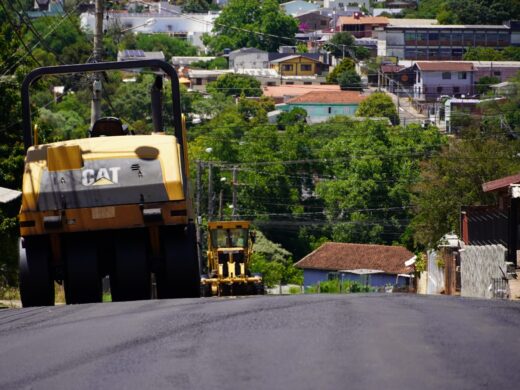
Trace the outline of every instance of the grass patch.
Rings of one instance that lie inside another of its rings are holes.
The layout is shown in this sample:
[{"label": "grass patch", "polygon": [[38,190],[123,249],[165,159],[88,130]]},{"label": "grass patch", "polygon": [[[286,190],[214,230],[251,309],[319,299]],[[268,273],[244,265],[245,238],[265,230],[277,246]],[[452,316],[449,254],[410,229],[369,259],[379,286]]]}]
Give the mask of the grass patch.
[{"label": "grass patch", "polygon": [[376,290],[372,287],[363,285],[355,281],[346,280],[342,282],[336,279],[337,280],[332,280],[326,281],[310,286],[306,288],[305,293],[311,294],[320,293],[331,293],[335,294],[344,293],[359,293],[372,292]]}]

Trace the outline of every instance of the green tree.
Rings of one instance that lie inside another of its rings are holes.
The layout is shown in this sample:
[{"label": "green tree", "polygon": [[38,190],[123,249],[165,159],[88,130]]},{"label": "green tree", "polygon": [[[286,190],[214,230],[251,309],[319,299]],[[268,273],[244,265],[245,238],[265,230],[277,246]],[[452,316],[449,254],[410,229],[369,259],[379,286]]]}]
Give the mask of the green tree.
[{"label": "green tree", "polygon": [[500,61],[505,60],[503,52],[492,48],[480,47],[470,47],[466,52],[462,58],[466,61]]},{"label": "green tree", "polygon": [[351,57],[354,52],[354,46],[355,40],[353,36],[348,32],[336,32],[330,40],[325,46],[333,55],[339,58]]},{"label": "green tree", "polygon": [[374,117],[385,117],[389,118],[391,122],[395,125],[399,124],[399,116],[396,108],[391,98],[387,94],[380,92],[371,94],[368,98],[361,102],[356,112],[356,116],[369,118]]},{"label": "green tree", "polygon": [[276,51],[281,44],[293,43],[294,36],[298,30],[298,23],[294,18],[280,11],[278,1],[274,0],[230,0],[215,21],[212,35],[205,35],[204,42],[214,53],[222,52],[225,48],[234,49],[245,47],[254,47],[269,51]]},{"label": "green tree", "polygon": [[197,55],[197,48],[188,42],[188,41],[172,37],[167,34],[144,34],[140,33],[135,36],[136,41],[135,48],[145,51],[162,51],[167,59],[169,59],[173,56],[193,56]]},{"label": "green tree", "polygon": [[352,59],[348,58],[344,58],[339,64],[335,66],[331,72],[327,75],[326,80],[329,83],[337,83],[339,75],[347,71],[351,71],[355,70],[355,63]]},{"label": "green tree", "polygon": [[348,70],[340,74],[338,78],[338,82],[342,90],[349,90],[358,91],[362,90],[361,78],[356,71],[352,70]]},{"label": "green tree", "polygon": [[190,67],[194,69],[228,69],[228,62],[226,58],[222,57],[216,57],[216,58],[209,61],[200,60],[195,62],[191,63]]},{"label": "green tree", "polygon": [[186,0],[183,5],[182,8],[183,12],[190,13],[203,13],[208,11],[211,7],[211,1],[203,0]]},{"label": "green tree", "polygon": [[493,76],[484,76],[479,79],[476,84],[476,89],[479,94],[484,94],[490,91],[491,89],[491,85],[496,84],[500,82],[500,78]]},{"label": "green tree", "polygon": [[416,182],[419,176],[419,161],[416,155],[423,155],[436,149],[441,145],[442,139],[437,129],[432,128],[424,130],[417,126],[410,126],[406,128],[392,127],[380,121],[353,122],[347,118],[342,118],[346,130],[325,144],[319,155],[326,160],[324,175],[334,179],[320,181],[316,188],[318,195],[324,200],[327,218],[331,225],[333,241],[376,243],[391,243],[397,241],[406,230],[411,214],[410,184]]},{"label": "green tree", "polygon": [[478,130],[468,134],[466,139],[450,139],[449,145],[444,148],[441,153],[423,164],[421,171],[421,179],[414,188],[414,203],[417,209],[411,225],[416,245],[421,245],[429,248],[434,247],[441,237],[446,233],[453,232],[459,233],[460,215],[460,207],[466,205],[478,205],[495,204],[493,195],[482,193],[482,183],[518,172],[520,165],[516,156],[519,150],[518,141],[513,142],[480,134]]},{"label": "green tree", "polygon": [[251,76],[231,73],[227,73],[218,77],[216,81],[208,84],[207,91],[210,93],[220,92],[227,96],[238,96],[243,95],[247,97],[256,96],[262,96],[261,84],[257,79]]},{"label": "green tree", "polygon": [[501,50],[490,48],[478,47],[472,48],[468,48],[467,52],[464,54],[463,59],[469,61],[520,61],[520,47],[509,46]]}]

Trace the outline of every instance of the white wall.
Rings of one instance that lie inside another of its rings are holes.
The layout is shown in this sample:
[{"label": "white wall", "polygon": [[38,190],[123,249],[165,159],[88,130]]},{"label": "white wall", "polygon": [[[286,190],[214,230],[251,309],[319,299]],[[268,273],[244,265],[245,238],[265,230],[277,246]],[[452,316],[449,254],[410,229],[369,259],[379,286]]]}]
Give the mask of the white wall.
[{"label": "white wall", "polygon": [[[115,24],[119,25],[122,29],[131,28],[133,32],[148,33],[187,33],[187,39],[193,44],[203,49],[201,38],[203,33],[210,33],[213,27],[213,22],[217,16],[216,14],[194,14],[168,15],[151,13],[135,14],[123,14],[121,15],[110,13],[108,19],[105,19],[103,28],[106,29]],[[95,15],[90,13],[84,13],[80,15],[81,27],[89,31],[93,31],[95,23]],[[156,19],[154,23],[148,26],[142,26],[150,18]]]},{"label": "white wall", "polygon": [[461,295],[466,297],[493,298],[492,283],[492,278],[501,278],[503,275],[501,269],[506,273],[506,266],[505,262],[507,249],[501,245],[472,246],[468,245],[460,251],[461,259]]}]

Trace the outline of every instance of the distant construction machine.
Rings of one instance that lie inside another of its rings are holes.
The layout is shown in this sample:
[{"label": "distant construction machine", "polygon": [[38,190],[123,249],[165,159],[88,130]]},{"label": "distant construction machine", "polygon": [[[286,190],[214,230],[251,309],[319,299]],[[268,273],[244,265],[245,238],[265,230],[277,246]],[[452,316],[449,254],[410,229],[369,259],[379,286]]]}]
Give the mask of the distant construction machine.
[{"label": "distant construction machine", "polygon": [[203,296],[253,295],[265,294],[263,281],[261,275],[252,275],[250,269],[251,256],[255,238],[254,233],[250,231],[250,221],[214,221],[208,223],[208,244],[207,259],[208,275],[201,278],[201,290]]}]

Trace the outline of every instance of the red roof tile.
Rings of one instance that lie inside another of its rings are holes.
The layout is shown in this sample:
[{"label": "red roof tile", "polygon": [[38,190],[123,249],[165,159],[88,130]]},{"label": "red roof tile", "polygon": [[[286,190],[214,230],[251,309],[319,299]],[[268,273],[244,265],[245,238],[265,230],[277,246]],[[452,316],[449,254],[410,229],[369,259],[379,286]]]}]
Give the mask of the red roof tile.
[{"label": "red roof tile", "polygon": [[337,270],[346,270],[365,269],[380,270],[391,274],[408,273],[413,272],[414,266],[407,267],[403,264],[415,255],[402,246],[393,246],[366,244],[340,243],[330,242],[324,244],[295,264],[296,267],[306,269]]},{"label": "red roof tile", "polygon": [[484,192],[491,192],[503,189],[505,189],[510,186],[508,185],[515,184],[519,184],[520,182],[520,174],[516,174],[514,175],[508,176],[484,183],[482,186]]},{"label": "red roof tile", "polygon": [[417,61],[416,64],[420,70],[425,71],[473,71],[473,63],[463,62],[441,61]]},{"label": "red roof tile", "polygon": [[321,91],[319,92],[310,92],[300,96],[291,99],[286,103],[305,103],[328,104],[357,104],[367,98],[367,95],[363,95],[359,92],[355,91],[343,91],[327,92]]},{"label": "red roof tile", "polygon": [[363,16],[356,18],[353,16],[342,16],[338,18],[337,25],[350,25],[373,24],[382,24],[386,25],[390,23],[387,17],[375,16]]},{"label": "red roof tile", "polygon": [[340,90],[339,85],[334,85],[291,85],[271,86],[267,86],[263,87],[263,92],[265,96],[276,97],[281,97],[288,96],[292,97],[299,96],[311,92],[321,92],[325,91],[330,92],[339,92]]}]

